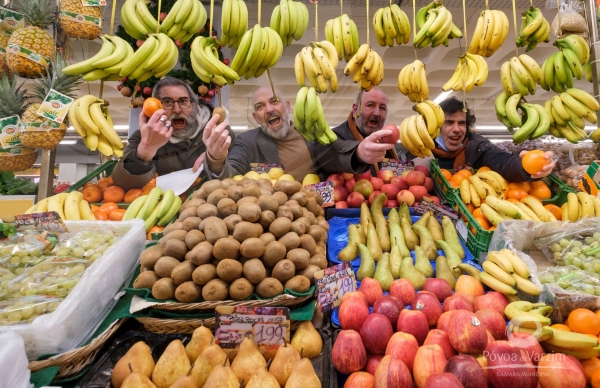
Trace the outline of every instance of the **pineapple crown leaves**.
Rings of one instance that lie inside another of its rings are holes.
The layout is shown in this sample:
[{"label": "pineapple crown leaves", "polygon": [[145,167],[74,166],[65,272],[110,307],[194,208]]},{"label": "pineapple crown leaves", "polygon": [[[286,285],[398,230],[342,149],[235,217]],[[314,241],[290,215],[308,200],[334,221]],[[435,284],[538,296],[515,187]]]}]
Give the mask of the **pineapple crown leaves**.
[{"label": "pineapple crown leaves", "polygon": [[28,24],[44,29],[55,21],[56,17],[56,8],[52,6],[50,0],[19,0],[17,5],[15,6],[16,10],[24,14],[25,20]]},{"label": "pineapple crown leaves", "polygon": [[0,81],[0,118],[16,115],[21,116],[30,104],[25,94],[27,90],[22,90],[24,82],[17,87],[17,76],[10,77],[4,72]]},{"label": "pineapple crown leaves", "polygon": [[42,76],[33,86],[31,91],[32,97],[38,102],[42,102],[51,89],[68,96],[75,97],[74,92],[82,81],[81,76],[79,75],[66,75],[61,70],[67,66],[65,59],[58,54],[55,59],[51,61],[50,65],[45,75]]}]

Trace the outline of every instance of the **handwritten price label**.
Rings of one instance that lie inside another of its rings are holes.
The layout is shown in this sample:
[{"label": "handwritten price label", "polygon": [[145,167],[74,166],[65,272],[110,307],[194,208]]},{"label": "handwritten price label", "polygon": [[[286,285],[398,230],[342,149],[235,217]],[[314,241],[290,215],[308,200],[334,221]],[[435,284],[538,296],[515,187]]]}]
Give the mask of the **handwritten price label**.
[{"label": "handwritten price label", "polygon": [[333,206],[335,202],[333,196],[334,192],[333,187],[333,181],[326,181],[324,182],[316,183],[316,184],[304,186],[307,188],[318,193],[323,199],[323,203],[322,207]]},{"label": "handwritten price label", "polygon": [[269,348],[273,348],[290,340],[290,313],[288,308],[284,307],[270,307],[218,306],[215,313],[216,325],[215,337],[217,342],[222,348],[235,349],[238,345],[246,336],[253,335],[257,344]]},{"label": "handwritten price label", "polygon": [[317,289],[317,302],[322,312],[330,311],[339,305],[342,298],[347,292],[351,292],[356,290],[356,282],[354,273],[349,263],[342,263],[314,273],[315,284]]},{"label": "handwritten price label", "polygon": [[285,337],[286,333],[286,329],[285,325],[264,324],[255,324],[253,329],[255,340],[258,345],[269,344],[283,344]]},{"label": "handwritten price label", "polygon": [[462,238],[464,242],[466,242],[468,237],[468,230],[466,225],[462,219],[460,219],[456,224],[456,229],[459,234]]},{"label": "handwritten price label", "polygon": [[396,171],[396,175],[401,175],[404,171],[408,170],[412,170],[414,169],[414,165],[413,161],[409,160],[401,160],[403,161],[399,161],[399,164]]},{"label": "handwritten price label", "polygon": [[17,215],[14,222],[15,226],[18,231],[27,230],[42,230],[55,233],[61,233],[68,232],[68,230],[58,213],[53,211],[54,212],[37,213],[21,215]]},{"label": "handwritten price label", "polygon": [[434,202],[428,202],[423,199],[414,209],[415,213],[422,215],[430,211],[432,212],[435,217],[438,221],[442,220],[443,216],[448,216],[455,224],[460,218],[458,212],[451,208]]},{"label": "handwritten price label", "polygon": [[392,170],[396,175],[396,172],[400,164],[399,160],[393,159],[384,159],[384,160],[380,165],[380,170]]},{"label": "handwritten price label", "polygon": [[279,168],[283,170],[284,170],[284,165],[280,164],[255,163],[250,163],[250,167],[252,171],[255,171],[260,174],[264,173],[268,173],[272,168]]}]

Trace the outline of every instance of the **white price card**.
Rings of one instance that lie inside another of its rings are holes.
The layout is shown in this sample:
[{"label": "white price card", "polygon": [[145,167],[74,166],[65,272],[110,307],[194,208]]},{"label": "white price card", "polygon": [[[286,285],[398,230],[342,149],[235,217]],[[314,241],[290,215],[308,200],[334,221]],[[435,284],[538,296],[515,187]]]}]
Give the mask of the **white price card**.
[{"label": "white price card", "polygon": [[284,307],[226,306],[220,306],[215,309],[216,328],[215,335],[216,341],[223,349],[235,349],[246,335],[253,335],[256,342],[259,346],[272,347],[277,347],[285,342],[289,343],[290,337],[290,313],[288,308]]},{"label": "white price card", "polygon": [[464,242],[466,242],[468,237],[468,230],[466,225],[462,219],[460,219],[456,224],[456,229],[459,234],[462,238]]},{"label": "white price card", "polygon": [[333,206],[335,202],[333,195],[334,195],[333,182],[331,181],[327,181],[309,185],[304,186],[309,189],[318,193],[322,197],[323,201],[323,207]]},{"label": "white price card", "polygon": [[27,230],[42,230],[55,233],[64,233],[69,231],[57,212],[53,211],[51,212],[35,213],[31,214],[17,215],[14,222],[15,227],[18,231]]},{"label": "white price card", "polygon": [[356,290],[356,281],[354,273],[350,263],[341,263],[332,267],[328,267],[323,270],[315,272],[314,276],[317,293],[317,303],[322,312],[331,310],[339,305],[344,294],[351,292]]}]

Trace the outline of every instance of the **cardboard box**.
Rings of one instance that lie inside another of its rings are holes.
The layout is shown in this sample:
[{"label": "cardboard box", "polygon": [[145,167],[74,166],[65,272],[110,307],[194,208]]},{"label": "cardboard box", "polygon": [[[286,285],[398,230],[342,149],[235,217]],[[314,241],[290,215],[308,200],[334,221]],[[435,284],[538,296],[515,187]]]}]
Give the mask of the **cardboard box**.
[{"label": "cardboard box", "polygon": [[600,189],[600,160],[596,160],[591,163],[578,185],[579,189],[582,191],[592,195],[597,196]]}]

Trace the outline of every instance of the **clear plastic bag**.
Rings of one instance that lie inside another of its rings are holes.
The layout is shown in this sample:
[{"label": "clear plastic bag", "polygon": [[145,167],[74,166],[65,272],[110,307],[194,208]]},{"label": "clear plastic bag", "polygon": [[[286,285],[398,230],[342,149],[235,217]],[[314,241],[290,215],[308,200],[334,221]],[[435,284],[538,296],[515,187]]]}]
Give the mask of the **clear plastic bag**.
[{"label": "clear plastic bag", "polygon": [[587,41],[589,37],[588,34],[589,32],[585,18],[579,13],[584,11],[578,1],[573,1],[569,0],[569,1],[561,3],[559,11],[551,24],[551,31],[557,38],[563,38],[569,35],[574,34],[582,35]]},{"label": "clear plastic bag", "polygon": [[596,273],[600,271],[600,218],[594,217],[580,220],[574,223],[565,223],[561,229],[551,230],[544,234],[534,238],[534,243],[545,255],[549,260],[554,262],[559,265],[574,265],[579,268]]},{"label": "clear plastic bag", "polygon": [[96,231],[86,230],[76,233],[66,233],[60,236],[59,242],[53,249],[52,254],[61,257],[66,257],[86,260],[91,263],[101,256],[108,248],[116,243],[123,235],[126,231],[117,229],[115,230],[108,230]]},{"label": "clear plastic bag", "polygon": [[1,385],[4,387],[19,388],[33,388],[33,384],[30,383],[31,372],[28,368],[28,361],[25,352],[23,339],[17,334],[9,332],[0,332],[0,358],[0,375],[2,379]]},{"label": "clear plastic bag", "polygon": [[27,268],[37,264],[47,259],[49,254],[56,244],[58,240],[58,235],[43,231],[27,230],[16,234],[11,238],[6,240],[0,241],[0,268],[7,269],[16,274],[20,274]]},{"label": "clear plastic bag", "polygon": [[600,275],[590,272],[582,270],[578,267],[571,265],[569,266],[561,266],[551,267],[539,274],[539,279],[542,284],[554,284],[566,291],[579,292],[594,296],[600,296]]},{"label": "clear plastic bag", "polygon": [[64,298],[55,297],[40,295],[36,296],[32,296],[10,299],[0,302],[0,329],[4,326],[9,325],[33,322],[38,316],[55,311],[58,306]]}]

